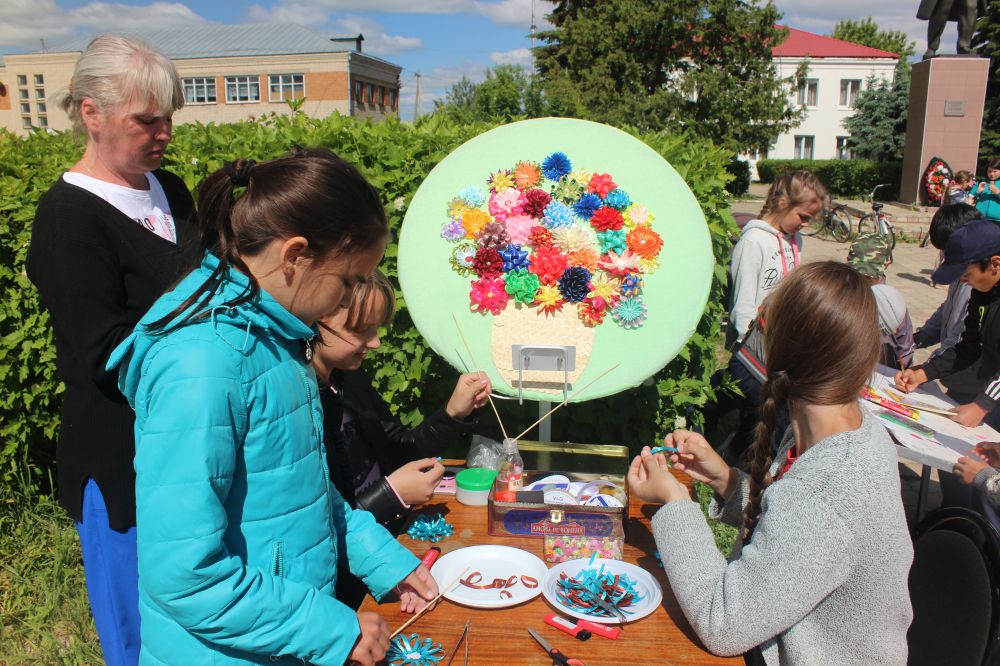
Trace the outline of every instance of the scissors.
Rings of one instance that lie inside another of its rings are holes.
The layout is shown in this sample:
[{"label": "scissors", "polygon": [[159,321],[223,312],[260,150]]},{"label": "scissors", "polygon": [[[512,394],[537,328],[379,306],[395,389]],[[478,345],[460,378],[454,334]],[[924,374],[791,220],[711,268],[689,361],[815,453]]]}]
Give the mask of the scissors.
[{"label": "scissors", "polygon": [[568,657],[555,648],[549,643],[539,634],[534,630],[529,628],[528,631],[535,640],[539,643],[552,659],[554,666],[558,664],[562,666],[585,666],[584,662],[577,659]]}]

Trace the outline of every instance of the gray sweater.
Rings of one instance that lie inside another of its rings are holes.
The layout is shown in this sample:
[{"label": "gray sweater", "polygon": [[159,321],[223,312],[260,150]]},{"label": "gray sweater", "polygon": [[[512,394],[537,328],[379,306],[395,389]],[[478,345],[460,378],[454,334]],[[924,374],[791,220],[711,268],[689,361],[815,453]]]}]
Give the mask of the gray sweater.
[{"label": "gray sweater", "polygon": [[[677,501],[664,505],[652,519],[653,532],[673,591],[684,613],[709,651],[722,655],[738,655],[760,645],[767,664],[855,664],[904,665],[907,659],[906,633],[912,618],[907,581],[913,553],[902,506],[895,448],[884,429],[866,412],[861,428],[822,440],[802,454],[785,475],[764,491],[761,518],[749,544],[737,544],[728,563],[719,552],[697,502]],[[713,516],[738,527],[749,491],[745,474],[737,491],[724,503],[712,505]],[[777,473],[794,441],[788,429],[771,473]]]}]

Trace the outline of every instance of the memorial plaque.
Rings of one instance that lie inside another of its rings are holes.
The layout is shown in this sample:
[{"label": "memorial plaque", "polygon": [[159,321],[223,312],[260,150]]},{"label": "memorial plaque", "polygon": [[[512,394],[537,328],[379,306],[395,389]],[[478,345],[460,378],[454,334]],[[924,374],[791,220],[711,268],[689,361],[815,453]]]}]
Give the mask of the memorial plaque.
[{"label": "memorial plaque", "polygon": [[966,105],[964,100],[945,100],[944,116],[949,117],[965,117],[965,107]]}]

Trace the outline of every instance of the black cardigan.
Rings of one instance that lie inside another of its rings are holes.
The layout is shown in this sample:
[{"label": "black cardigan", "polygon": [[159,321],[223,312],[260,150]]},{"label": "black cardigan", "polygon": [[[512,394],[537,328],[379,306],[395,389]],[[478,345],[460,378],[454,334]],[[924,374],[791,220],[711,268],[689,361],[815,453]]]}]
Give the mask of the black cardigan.
[{"label": "black cardigan", "polygon": [[182,180],[170,173],[158,169],[155,174],[167,197],[176,230],[176,245],[148,230],[99,197],[60,178],[41,199],[36,213],[27,260],[27,274],[40,292],[42,302],[50,314],[56,342],[58,373],[65,384],[56,459],[60,502],[75,520],[81,520],[82,491],[88,477],[96,479],[107,506],[110,528],[123,532],[135,525],[134,414],[117,388],[117,374],[103,370],[110,353],[129,333],[155,300],[196,265],[202,253],[192,198]]}]

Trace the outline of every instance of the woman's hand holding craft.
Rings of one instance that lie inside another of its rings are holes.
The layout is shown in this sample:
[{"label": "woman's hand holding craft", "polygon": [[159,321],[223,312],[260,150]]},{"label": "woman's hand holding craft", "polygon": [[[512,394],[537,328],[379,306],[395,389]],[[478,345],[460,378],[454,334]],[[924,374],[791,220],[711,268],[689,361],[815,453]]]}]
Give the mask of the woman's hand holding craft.
[{"label": "woman's hand holding craft", "polygon": [[953,409],[951,419],[963,426],[968,427],[976,427],[981,424],[987,413],[987,411],[975,403],[969,403],[967,404],[958,406]]},{"label": "woman's hand holding craft", "polygon": [[922,384],[928,381],[926,373],[922,368],[916,367],[897,372],[894,378],[894,382],[897,388],[907,393],[914,391]]},{"label": "woman's hand holding craft", "polygon": [[485,405],[492,388],[491,384],[485,373],[466,373],[459,377],[452,395],[445,408],[447,414],[452,418],[458,420],[465,420],[477,409]]},{"label": "woman's hand holding craft", "polygon": [[419,611],[438,595],[439,590],[436,582],[426,567],[421,564],[397,586],[402,611],[408,613]]},{"label": "woman's hand holding craft", "polygon": [[424,458],[407,463],[388,475],[387,480],[406,505],[422,504],[430,500],[445,471],[444,466],[434,458]]},{"label": "woman's hand holding craft", "polygon": [[389,637],[391,632],[387,623],[376,613],[367,611],[357,612],[357,618],[360,629],[360,635],[348,658],[348,663],[363,666],[374,666],[383,660],[389,647]]},{"label": "woman's hand holding craft", "polygon": [[993,467],[1000,468],[1000,442],[983,442],[975,447],[974,452],[988,462]]},{"label": "woman's hand holding craft", "polygon": [[635,457],[628,471],[627,480],[632,493],[644,500],[665,503],[680,500],[691,500],[690,495],[688,491],[672,474],[662,454],[650,454],[650,447],[644,447],[640,456]]},{"label": "woman's hand holding craft", "polygon": [[991,466],[986,461],[973,457],[960,457],[954,467],[953,472],[961,478],[964,483],[968,484],[972,484],[977,474],[984,469],[987,469]]},{"label": "woman's hand holding craft", "polygon": [[679,449],[669,457],[675,468],[686,473],[696,480],[707,484],[722,497],[728,497],[735,476],[731,474],[731,468],[715,451],[706,439],[700,434],[680,429],[669,434],[664,440],[664,445]]}]

